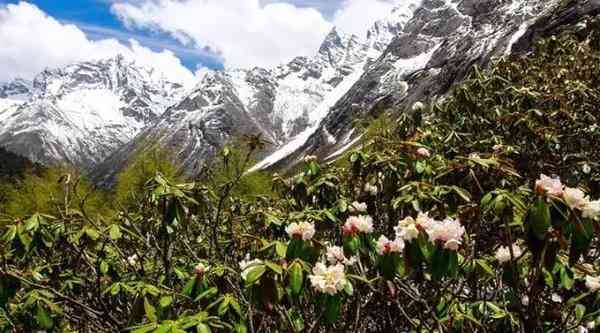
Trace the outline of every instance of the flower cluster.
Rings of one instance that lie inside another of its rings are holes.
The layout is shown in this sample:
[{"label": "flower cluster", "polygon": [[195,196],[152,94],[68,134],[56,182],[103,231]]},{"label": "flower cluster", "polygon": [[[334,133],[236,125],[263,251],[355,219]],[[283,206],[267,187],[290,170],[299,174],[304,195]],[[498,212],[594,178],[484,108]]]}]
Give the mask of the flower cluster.
[{"label": "flower cluster", "polygon": [[327,261],[332,265],[338,264],[349,265],[353,265],[357,260],[358,259],[354,256],[348,259],[345,255],[343,250],[342,247],[336,246],[328,246],[327,249],[326,253]]},{"label": "flower cluster", "polygon": [[536,182],[535,188],[537,193],[560,198],[573,210],[578,210],[582,212],[582,217],[600,221],[600,200],[592,201],[580,188],[572,188],[564,186],[559,178],[551,178],[543,174],[542,174]]},{"label": "flower cluster", "polygon": [[429,240],[434,243],[439,241],[444,243],[444,248],[449,250],[456,251],[462,243],[462,239],[465,232],[465,229],[458,220],[447,218],[446,220],[440,221],[433,220],[424,227],[429,237]]},{"label": "flower cluster", "polygon": [[596,291],[600,290],[600,277],[585,276],[585,284],[588,289],[592,292],[596,292]]},{"label": "flower cluster", "polygon": [[377,252],[381,255],[392,253],[400,253],[404,250],[405,244],[402,238],[397,238],[393,241],[391,241],[386,237],[382,235],[377,242]]},{"label": "flower cluster", "polygon": [[315,162],[318,160],[318,157],[314,155],[308,155],[304,157],[304,162],[308,164],[308,163]]},{"label": "flower cluster", "polygon": [[373,221],[371,217],[367,215],[361,216],[352,216],[347,219],[343,227],[343,234],[347,236],[351,236],[355,235],[359,233],[368,234],[373,232]]},{"label": "flower cluster", "polygon": [[299,223],[292,223],[286,227],[286,231],[291,238],[300,239],[305,241],[310,240],[314,237],[315,233],[315,228],[313,224],[306,222],[301,222]]},{"label": "flower cluster", "polygon": [[209,269],[211,267],[202,263],[198,263],[195,268],[194,271],[197,276],[202,277]]},{"label": "flower cluster", "polygon": [[431,157],[431,154],[429,150],[425,148],[422,147],[418,149],[417,152],[416,152],[419,157],[423,158],[427,158]]},{"label": "flower cluster", "polygon": [[[500,263],[505,263],[510,261],[511,260],[511,256],[510,249],[508,246],[502,246],[496,251],[495,256],[496,260]],[[520,247],[516,244],[512,244],[512,251],[514,258],[519,258],[522,254],[523,253]]]},{"label": "flower cluster", "polygon": [[349,212],[352,213],[365,213],[367,210],[367,205],[368,204],[355,201],[348,207]]},{"label": "flower cluster", "polygon": [[343,290],[347,283],[346,276],[344,270],[344,265],[340,264],[333,265],[329,267],[322,263],[317,263],[313,269],[313,274],[309,276],[313,288],[320,292],[331,295],[335,295],[339,291]]}]

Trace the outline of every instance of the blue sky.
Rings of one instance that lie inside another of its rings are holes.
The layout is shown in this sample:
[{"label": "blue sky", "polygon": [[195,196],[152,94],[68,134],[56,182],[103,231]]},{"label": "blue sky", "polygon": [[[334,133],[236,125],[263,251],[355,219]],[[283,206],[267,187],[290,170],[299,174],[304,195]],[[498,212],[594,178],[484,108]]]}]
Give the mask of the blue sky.
[{"label": "blue sky", "polygon": [[[49,15],[64,23],[74,24],[87,34],[90,39],[95,40],[113,38],[126,43],[130,38],[136,39],[141,44],[155,51],[160,51],[165,48],[174,52],[186,67],[193,71],[197,66],[204,66],[210,68],[217,69],[223,66],[217,58],[209,56],[204,52],[193,47],[187,47],[172,38],[167,34],[158,32],[132,31],[126,29],[116,16],[111,13],[110,7],[113,1],[107,0],[32,0],[27,1],[34,4]],[[0,0],[0,4],[18,3],[18,0]]]},{"label": "blue sky", "polygon": [[[111,11],[111,6],[116,0],[32,0],[27,1],[34,4],[49,15],[64,23],[74,24],[87,34],[90,39],[95,40],[113,38],[126,43],[131,37],[143,45],[155,51],[160,51],[165,48],[174,52],[186,67],[192,70],[200,66],[216,69],[221,69],[223,65],[219,58],[193,46],[187,46],[182,44],[168,34],[157,31],[149,31],[139,30],[133,31],[126,29],[124,25]],[[288,0],[286,1],[299,7],[309,7],[318,9],[326,18],[330,18],[341,5],[343,0]],[[0,0],[0,4],[18,3],[18,0]],[[281,0],[263,0],[262,3],[281,2]]]}]

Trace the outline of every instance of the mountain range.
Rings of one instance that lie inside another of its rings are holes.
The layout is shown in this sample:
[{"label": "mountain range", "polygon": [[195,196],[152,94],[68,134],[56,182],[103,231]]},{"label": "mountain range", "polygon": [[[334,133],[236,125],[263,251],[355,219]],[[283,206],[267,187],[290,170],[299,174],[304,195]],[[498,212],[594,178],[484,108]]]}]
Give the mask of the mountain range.
[{"label": "mountain range", "polygon": [[345,35],[334,29],[328,34],[315,55],[299,57],[274,68],[229,69],[204,73],[194,87],[189,88],[167,80],[159,74],[118,57],[95,62],[78,63],[60,69],[46,70],[30,81],[20,79],[0,85],[0,145],[33,161],[48,164],[68,163],[87,171],[103,183],[111,183],[133,154],[148,142],[156,142],[173,151],[188,173],[193,174],[202,161],[216,153],[224,144],[241,135],[258,133],[270,143],[260,156],[263,160],[252,169],[288,169],[308,154],[319,156],[323,160],[333,159],[360,141],[361,132],[355,122],[378,115],[381,110],[401,112],[417,101],[432,102],[442,97],[476,65],[485,66],[495,58],[514,52],[526,53],[534,40],[567,26],[583,15],[597,13],[600,7],[599,1],[481,0],[407,0],[373,25],[364,36]]}]

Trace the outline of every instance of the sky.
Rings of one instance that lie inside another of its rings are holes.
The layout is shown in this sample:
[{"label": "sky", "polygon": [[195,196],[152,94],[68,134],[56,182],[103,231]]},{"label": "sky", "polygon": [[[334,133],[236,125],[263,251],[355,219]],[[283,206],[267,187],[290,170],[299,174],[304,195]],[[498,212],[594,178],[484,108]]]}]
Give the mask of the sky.
[{"label": "sky", "polygon": [[325,36],[334,26],[346,33],[364,34],[374,21],[385,16],[399,0],[30,0],[0,0],[0,83],[19,77],[29,79],[44,69],[59,67],[75,62],[111,57],[120,54],[141,65],[154,68],[170,79],[184,83],[192,83],[200,72],[206,69],[213,69],[261,66],[268,67],[289,61],[296,56],[314,54]]}]

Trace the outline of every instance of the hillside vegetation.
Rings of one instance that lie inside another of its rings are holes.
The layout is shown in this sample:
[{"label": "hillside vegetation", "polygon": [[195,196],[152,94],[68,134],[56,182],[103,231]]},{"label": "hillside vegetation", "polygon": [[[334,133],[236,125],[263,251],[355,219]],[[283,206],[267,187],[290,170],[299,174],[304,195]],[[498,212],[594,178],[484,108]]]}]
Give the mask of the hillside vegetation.
[{"label": "hillside vegetation", "polygon": [[[4,219],[0,262],[0,331],[99,332],[436,332],[537,332],[593,330],[600,321],[600,172],[598,168],[600,147],[600,23],[589,20],[575,31],[538,42],[530,55],[501,59],[488,70],[474,69],[468,79],[442,100],[427,105],[418,103],[410,110],[399,110],[374,122],[360,148],[349,152],[337,163],[325,165],[308,155],[300,172],[292,177],[244,174],[262,143],[260,138],[246,138],[242,149],[227,148],[192,182],[158,172],[140,185],[139,179],[129,180],[125,197],[136,199],[110,208],[118,213],[89,214],[67,201],[52,212],[29,212]],[[62,197],[72,197],[72,188],[65,187]]]}]

